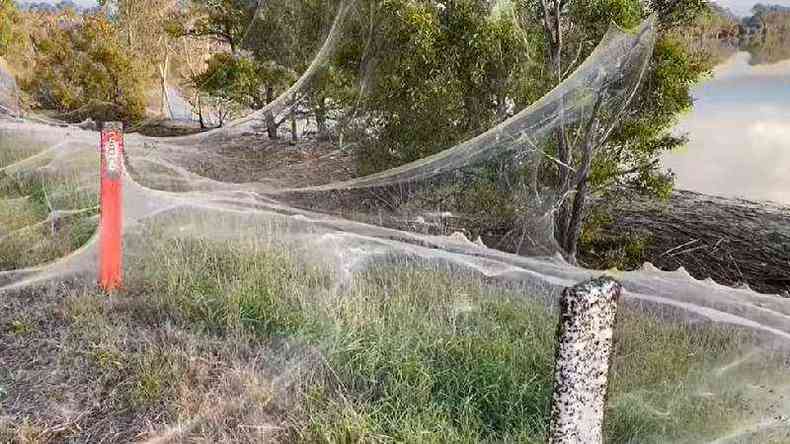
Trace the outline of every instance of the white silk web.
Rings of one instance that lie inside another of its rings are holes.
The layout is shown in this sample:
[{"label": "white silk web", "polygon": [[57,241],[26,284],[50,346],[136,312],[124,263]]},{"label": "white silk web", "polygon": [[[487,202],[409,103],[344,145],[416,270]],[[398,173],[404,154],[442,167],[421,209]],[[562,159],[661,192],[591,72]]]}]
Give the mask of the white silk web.
[{"label": "white silk web", "polygon": [[[284,175],[241,177],[222,173],[240,163],[221,148],[259,130],[264,115],[289,113],[293,96],[310,87],[319,69],[329,62],[341,38],[351,5],[343,2],[319,52],[299,78],[286,92],[262,109],[218,129],[185,137],[157,138],[127,133],[124,184],[125,255],[128,265],[147,254],[151,244],[168,237],[247,241],[260,245],[284,245],[305,261],[334,268],[339,279],[385,261],[406,261],[426,265],[447,264],[490,281],[522,285],[531,294],[553,299],[561,289],[602,273],[569,265],[558,256],[553,236],[553,214],[562,195],[532,179],[540,163],[550,159],[546,147],[559,124],[584,127],[593,120],[601,132],[627,106],[641,80],[655,42],[655,21],[649,18],[635,31],[610,30],[585,62],[562,83],[532,105],[486,132],[426,158],[369,176],[300,187]],[[25,245],[51,260],[39,263],[0,264],[0,294],[43,285],[57,285],[68,281],[93,282],[97,265],[98,177],[98,133],[71,126],[56,127],[26,119],[0,119],[0,182],[5,199],[0,220],[11,221],[2,212],[33,215],[0,226],[0,250]],[[684,270],[659,271],[647,263],[641,270],[628,272],[609,271],[625,285],[625,304],[658,314],[699,322],[724,323],[759,331],[767,351],[790,341],[790,300],[692,279]],[[494,189],[511,191],[506,200],[520,199],[515,226],[501,234],[464,207],[459,196],[467,196],[473,181],[493,175]],[[83,233],[78,244],[65,245],[50,241],[66,230]],[[455,224],[468,223],[478,242],[455,232]],[[501,241],[502,249],[486,247]]]}]

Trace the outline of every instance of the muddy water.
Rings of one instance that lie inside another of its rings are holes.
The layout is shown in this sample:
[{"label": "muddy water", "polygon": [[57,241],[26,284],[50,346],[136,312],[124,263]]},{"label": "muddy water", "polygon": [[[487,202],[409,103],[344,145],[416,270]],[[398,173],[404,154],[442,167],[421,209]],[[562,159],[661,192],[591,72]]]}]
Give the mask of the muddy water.
[{"label": "muddy water", "polygon": [[687,147],[665,156],[663,160],[664,166],[676,173],[677,188],[728,197],[740,197],[752,200],[769,200],[790,205],[790,60],[772,65],[749,66],[749,53],[737,54],[715,70],[713,78],[701,84],[694,90],[695,104],[693,111],[682,118],[676,131],[687,134],[690,140]]}]

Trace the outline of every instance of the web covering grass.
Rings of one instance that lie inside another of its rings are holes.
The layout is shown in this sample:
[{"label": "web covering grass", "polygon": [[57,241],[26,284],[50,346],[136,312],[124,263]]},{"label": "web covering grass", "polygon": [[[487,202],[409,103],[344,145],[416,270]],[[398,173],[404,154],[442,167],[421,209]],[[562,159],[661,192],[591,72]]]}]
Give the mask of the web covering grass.
[{"label": "web covering grass", "polygon": [[[198,343],[252,343],[278,354],[301,355],[292,371],[298,373],[283,399],[265,401],[262,406],[284,404],[276,436],[288,442],[542,442],[546,432],[557,315],[554,309],[524,297],[518,288],[490,286],[447,269],[389,265],[377,267],[355,277],[352,284],[340,286],[328,272],[300,264],[282,248],[187,240],[171,240],[163,243],[128,276],[129,295],[108,314],[100,299],[90,295],[70,300],[68,309],[75,329],[81,325],[126,323],[128,328],[153,329],[170,328],[196,335]],[[709,396],[703,395],[716,368],[754,346],[749,333],[715,325],[691,326],[625,310],[619,318],[606,428],[608,442],[697,442],[720,434],[749,416],[747,395],[736,386],[721,392],[715,383]],[[189,366],[178,353],[171,355],[159,345],[150,344],[131,353],[121,349],[93,356],[94,366],[126,368],[136,376],[122,396],[124,404],[140,409],[163,403],[166,418],[184,420],[178,412],[180,390]],[[269,355],[266,360],[281,361]]]}]

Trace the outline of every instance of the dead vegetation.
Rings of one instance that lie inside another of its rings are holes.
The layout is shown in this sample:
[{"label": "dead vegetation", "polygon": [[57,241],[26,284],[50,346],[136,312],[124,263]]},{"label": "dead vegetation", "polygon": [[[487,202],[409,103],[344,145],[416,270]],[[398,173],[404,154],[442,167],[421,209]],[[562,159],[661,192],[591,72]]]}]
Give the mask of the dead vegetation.
[{"label": "dead vegetation", "polygon": [[[632,196],[626,200],[615,200],[599,203],[598,211],[608,215],[608,220],[599,225],[603,236],[616,241],[629,233],[644,240],[635,263],[630,268],[638,268],[642,261],[649,261],[661,269],[672,270],[682,266],[697,279],[711,278],[718,283],[735,287],[747,284],[756,291],[789,296],[790,290],[790,208],[777,204],[716,197],[685,191],[676,191],[666,203]],[[601,252],[588,251],[584,257],[588,264],[609,265],[601,261]]]}]

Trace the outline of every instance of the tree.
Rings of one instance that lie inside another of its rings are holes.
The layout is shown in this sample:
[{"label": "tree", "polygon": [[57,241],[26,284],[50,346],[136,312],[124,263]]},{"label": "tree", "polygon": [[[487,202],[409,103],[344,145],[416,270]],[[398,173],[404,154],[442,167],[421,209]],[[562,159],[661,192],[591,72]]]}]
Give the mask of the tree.
[{"label": "tree", "polygon": [[653,11],[659,16],[659,40],[643,82],[630,106],[619,114],[613,126],[605,127],[594,113],[584,130],[585,136],[572,143],[568,126],[562,121],[556,131],[554,147],[556,160],[551,162],[556,170],[554,185],[560,198],[555,218],[555,238],[568,260],[575,263],[580,235],[589,197],[593,191],[602,192],[615,186],[629,186],[653,195],[666,195],[671,188],[671,178],[661,171],[658,161],[660,154],[682,145],[685,139],[672,136],[669,132],[679,113],[691,107],[690,87],[710,67],[700,60],[691,57],[685,47],[674,42],[671,35],[672,29],[684,25],[703,10],[705,4],[698,0],[690,1],[657,0],[646,2],[631,0],[598,0],[594,1],[556,0],[537,0],[523,4],[520,12],[524,21],[539,20],[542,24],[545,64],[554,84],[559,83],[591,50],[604,33],[609,23],[614,22],[624,27],[632,27]]},{"label": "tree", "polygon": [[[128,122],[143,119],[145,112],[145,73],[139,67],[139,62],[125,50],[116,27],[105,17],[101,15],[78,17],[69,12],[64,12],[43,37],[34,39],[36,75],[21,84],[41,106],[63,112],[82,110],[81,116],[107,120],[109,118],[120,119]],[[105,115],[111,112],[112,116]]]},{"label": "tree", "polygon": [[[273,100],[275,92],[283,88],[295,78],[293,72],[273,62],[260,62],[250,57],[242,57],[227,53],[218,53],[211,57],[207,63],[207,69],[194,77],[192,81],[197,89],[211,96],[240,104],[248,109],[258,110],[262,108]],[[277,138],[276,130],[283,121],[276,122],[273,116],[269,116],[266,121],[270,138]]]},{"label": "tree", "polygon": [[[328,29],[334,17],[334,1],[294,0],[273,0],[262,2],[225,0],[221,1],[196,1],[192,3],[197,20],[183,27],[182,34],[198,38],[209,38],[227,45],[230,49],[229,53],[215,55],[209,60],[205,71],[192,76],[193,85],[207,94],[216,94],[236,102],[249,109],[257,110],[269,103],[297,77],[296,73],[306,69],[323,40],[322,36]],[[292,135],[296,137],[296,106],[316,103],[320,110],[318,120],[326,118],[326,97],[318,88],[312,88],[306,93],[290,98],[291,103]],[[270,113],[265,113],[265,119],[269,136],[275,138],[282,121]],[[320,73],[320,83],[326,86],[327,71]]]},{"label": "tree", "polygon": [[[659,155],[685,142],[669,133],[678,115],[691,106],[690,86],[710,67],[701,53],[694,53],[676,39],[676,30],[691,23],[705,7],[703,0],[525,0],[510,7],[473,0],[452,0],[442,3],[411,1],[363,2],[339,51],[336,63],[344,83],[355,85],[355,101],[341,96],[348,127],[360,127],[356,137],[365,139],[356,152],[361,172],[374,172],[422,158],[477,134],[532,103],[562,81],[589,56],[612,22],[628,29],[636,26],[651,13],[657,13],[659,40],[635,98],[628,107],[594,106],[588,119],[572,123],[563,117],[547,146],[540,147],[547,157],[516,181],[541,181],[541,188],[552,188],[557,197],[553,235],[568,260],[574,263],[590,195],[623,186],[660,197],[671,190],[671,178],[660,170]],[[517,223],[519,209],[528,207],[519,197],[513,180],[501,185],[496,173],[482,173],[476,180],[476,193],[490,196],[483,203],[486,209],[497,208]]]},{"label": "tree", "polygon": [[13,0],[0,0],[0,57],[5,56],[11,46],[19,37],[16,28],[16,23],[18,20],[18,12],[14,3]]},{"label": "tree", "polygon": [[248,34],[249,26],[253,21],[261,2],[254,0],[192,0],[192,11],[197,18],[190,24],[182,25],[181,34],[195,37],[208,37],[228,45],[232,54],[242,48],[245,38]]},{"label": "tree", "polygon": [[171,68],[171,61],[173,54],[183,47],[177,44],[180,35],[180,28],[177,24],[181,23],[185,18],[179,0],[100,0],[100,5],[109,11],[112,19],[117,26],[119,34],[127,49],[133,52],[135,56],[156,79],[160,90],[160,114],[168,117],[172,115],[168,97],[168,79]]},{"label": "tree", "polygon": [[[528,55],[525,37],[521,29],[515,25],[511,11],[492,14],[489,3],[484,1],[452,0],[440,5],[432,2],[392,1],[384,3],[364,2],[351,22],[348,37],[339,49],[336,63],[340,82],[355,89],[354,97],[341,97],[346,113],[345,124],[356,137],[366,138],[356,153],[362,172],[371,172],[403,164],[435,153],[477,133],[506,118],[512,97]],[[367,129],[354,132],[353,127]]]}]

